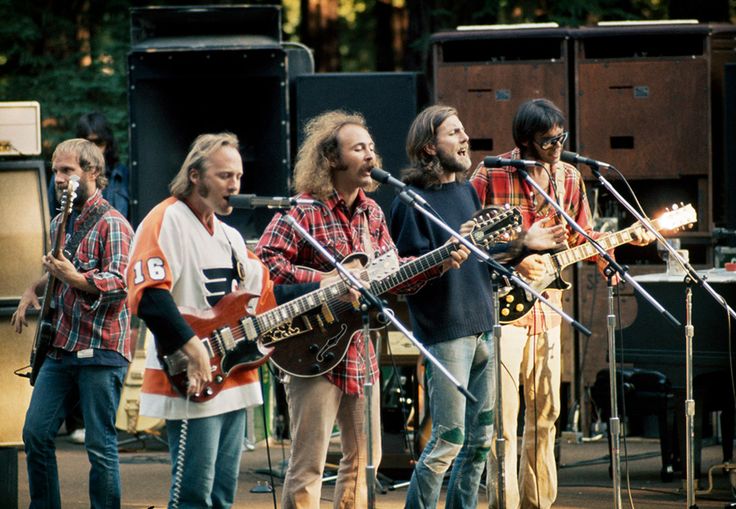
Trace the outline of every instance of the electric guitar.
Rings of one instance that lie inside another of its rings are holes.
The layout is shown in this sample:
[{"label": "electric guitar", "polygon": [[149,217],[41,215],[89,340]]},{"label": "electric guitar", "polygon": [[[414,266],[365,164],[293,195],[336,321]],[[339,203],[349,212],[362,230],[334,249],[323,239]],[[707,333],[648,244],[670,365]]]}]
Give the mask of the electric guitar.
[{"label": "electric guitar", "polygon": [[[31,385],[34,385],[44,360],[53,340],[52,324],[50,320],[51,310],[51,304],[58,280],[49,273],[45,288],[42,305],[39,316],[30,358],[31,372],[29,376]],[[79,185],[79,177],[69,179],[68,183],[61,196],[60,203],[61,217],[52,252],[52,257],[58,257],[64,248],[66,233],[66,224],[72,209],[73,202],[76,197],[76,190]]]},{"label": "electric guitar", "polygon": [[[298,320],[265,333],[261,340],[264,346],[274,348],[271,359],[283,372],[300,377],[312,377],[321,375],[333,369],[345,357],[352,338],[362,327],[362,318],[351,303],[337,300],[331,303],[330,308],[324,307],[316,313],[302,317]],[[393,250],[381,255],[368,265],[370,293],[380,295],[443,263],[458,246],[453,243],[444,245],[422,256],[399,266]],[[486,209],[473,219],[475,223],[471,231],[465,238],[479,247],[487,248],[503,238],[510,239],[520,229],[521,215],[518,209]]]},{"label": "electric guitar", "polygon": [[[361,321],[354,304],[341,299],[348,291],[349,285],[341,280],[330,285],[308,293],[264,313],[254,316],[245,311],[250,301],[257,296],[242,292],[226,294],[213,308],[200,315],[186,314],[182,315],[202,341],[209,354],[213,381],[205,386],[201,393],[190,398],[196,402],[207,401],[219,393],[229,373],[236,369],[254,369],[271,358],[278,367],[292,375],[306,377],[318,376],[334,368],[346,354],[350,339]],[[400,267],[392,250],[380,256],[358,271],[357,277],[371,286],[373,292],[382,293],[442,263],[458,245],[448,244]],[[486,212],[478,216],[467,238],[478,246],[488,246],[504,235],[508,235],[521,224],[521,216],[517,209]],[[187,382],[187,357],[180,350],[163,357],[163,367],[173,386],[182,394],[186,394]]]},{"label": "electric guitar", "polygon": [[[590,243],[586,243],[555,253],[546,253],[541,255],[544,263],[544,275],[539,279],[532,281],[523,278],[529,285],[533,289],[540,293],[546,289],[551,288],[566,290],[572,286],[562,278],[561,273],[564,268],[575,263],[587,259],[599,253]],[[500,323],[505,324],[515,322],[527,314],[532,308],[537,298],[519,287],[509,287],[507,291],[500,292],[499,299],[499,305]],[[679,207],[673,204],[673,209],[667,212],[652,222],[656,230],[673,230],[688,225],[692,226],[697,220],[697,214],[691,204]],[[607,251],[634,240],[634,232],[643,230],[642,226],[637,223],[625,229],[605,235],[596,240]]]}]

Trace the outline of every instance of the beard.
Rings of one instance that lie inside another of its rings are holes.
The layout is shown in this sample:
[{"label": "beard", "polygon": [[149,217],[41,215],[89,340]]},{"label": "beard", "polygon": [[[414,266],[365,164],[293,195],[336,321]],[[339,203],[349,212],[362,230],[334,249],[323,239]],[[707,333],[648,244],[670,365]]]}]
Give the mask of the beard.
[{"label": "beard", "polygon": [[[72,203],[72,207],[75,209],[81,210],[86,202],[90,197],[89,183],[86,180],[80,179],[79,184],[75,192],[75,197]],[[65,189],[57,186],[55,189],[56,200],[58,205],[60,206]]]},{"label": "beard", "polygon": [[437,153],[437,158],[444,171],[451,173],[464,173],[468,171],[471,165],[470,159],[467,157],[461,157],[456,154],[448,152],[443,149],[438,148]]}]

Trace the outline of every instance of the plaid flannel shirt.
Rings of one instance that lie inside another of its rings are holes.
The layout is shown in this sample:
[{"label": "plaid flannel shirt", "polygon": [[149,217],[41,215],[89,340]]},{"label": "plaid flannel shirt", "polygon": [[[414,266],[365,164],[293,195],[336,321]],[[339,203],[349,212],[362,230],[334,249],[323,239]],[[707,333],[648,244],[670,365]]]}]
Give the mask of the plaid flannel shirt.
[{"label": "plaid flannel shirt", "polygon": [[[523,179],[513,167],[487,168],[481,164],[474,171],[471,182],[477,193],[483,206],[500,205],[509,204],[513,207],[518,207],[522,216],[524,229],[527,230],[534,223],[546,217],[554,217],[547,225],[562,224],[566,227],[568,247],[573,247],[584,242],[584,238],[570,227],[551,205],[544,203],[544,197],[537,197],[537,191]],[[578,170],[574,166],[559,161],[551,170],[551,183],[563,182],[564,189],[555,193],[552,187],[546,191],[549,195],[558,199],[562,196],[562,207],[593,239],[601,235],[592,231],[592,218],[586,194],[584,182]],[[531,312],[514,323],[514,325],[531,327],[536,331],[552,328],[560,324],[561,320],[558,314],[537,300]],[[561,307],[561,290],[551,289],[542,293],[554,304]],[[521,159],[520,149],[516,149],[501,156],[505,158]]]},{"label": "plaid flannel shirt", "polygon": [[[340,261],[354,252],[364,252],[372,257],[390,250],[396,252],[396,248],[390,236],[383,212],[374,200],[368,198],[361,189],[356,199],[354,213],[351,215],[343,199],[334,190],[323,205],[304,205],[291,208],[287,213],[292,217],[335,257]],[[305,240],[278,214],[273,218],[261,237],[256,248],[256,253],[268,268],[275,284],[317,282],[321,280],[323,273],[333,269],[330,263]],[[345,358],[325,377],[347,394],[362,394],[365,370],[363,338],[359,332],[350,343]],[[398,293],[412,293],[418,291],[428,279],[441,274],[441,269],[435,268],[410,280],[392,291]],[[371,373],[377,373],[378,367],[372,342],[369,349]],[[364,245],[364,229],[367,224],[371,246]],[[312,195],[304,194],[298,197],[314,199]],[[412,258],[404,258],[400,261],[406,261]]]},{"label": "plaid flannel shirt", "polygon": [[[71,260],[78,272],[83,274],[88,283],[96,287],[100,293],[96,295],[78,290],[59,281],[51,303],[54,308],[51,319],[54,332],[53,347],[73,352],[90,348],[115,351],[127,359],[131,360],[129,321],[129,312],[126,300],[127,292],[125,274],[128,263],[128,255],[133,232],[131,226],[119,212],[111,208],[98,221],[81,240],[74,256]],[[74,222],[72,231],[67,230],[67,241],[84,223],[93,208],[105,202],[99,189],[85,204],[81,212]],[[59,232],[60,213],[52,221],[51,232]]]}]

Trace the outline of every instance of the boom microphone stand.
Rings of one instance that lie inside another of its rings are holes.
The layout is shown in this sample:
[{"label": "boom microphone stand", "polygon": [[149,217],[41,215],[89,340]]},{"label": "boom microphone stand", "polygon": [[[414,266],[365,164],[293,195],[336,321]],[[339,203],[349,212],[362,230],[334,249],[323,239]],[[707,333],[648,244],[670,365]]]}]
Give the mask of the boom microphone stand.
[{"label": "boom microphone stand", "polygon": [[642,216],[600,173],[600,168],[616,169],[612,165],[583,157],[571,152],[564,152],[563,159],[575,164],[579,162],[590,167],[593,174],[610,193],[655,237],[668,252],[683,268],[686,274],[685,278],[686,290],[686,325],[685,329],[686,341],[686,399],[685,404],[686,426],[686,474],[687,508],[696,508],[695,500],[694,477],[694,425],[695,403],[693,399],[692,347],[692,339],[694,335],[694,328],[692,324],[692,283],[698,284],[708,292],[718,304],[722,306],[732,318],[736,319],[736,313],[728,304],[695,270],[664,238],[652,225],[650,221]]}]

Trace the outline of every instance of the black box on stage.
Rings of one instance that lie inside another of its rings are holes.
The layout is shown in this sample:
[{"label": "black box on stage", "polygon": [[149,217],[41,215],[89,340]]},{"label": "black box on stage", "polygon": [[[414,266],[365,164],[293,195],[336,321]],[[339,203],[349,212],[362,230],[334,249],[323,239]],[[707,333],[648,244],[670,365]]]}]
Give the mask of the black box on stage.
[{"label": "black box on stage", "polygon": [[[295,117],[296,151],[304,139],[303,127],[308,120],[328,110],[340,109],[350,112],[359,112],[364,115],[378,152],[383,162],[383,169],[398,178],[401,170],[408,165],[405,146],[408,130],[417,113],[426,105],[427,95],[425,83],[420,74],[407,72],[386,73],[324,73],[300,76],[295,79],[295,95],[296,113]],[[396,192],[387,186],[381,186],[374,197],[387,215]]]},{"label": "black box on stage", "polygon": [[[239,136],[245,171],[239,192],[270,196],[288,194],[290,171],[288,81],[299,74],[314,72],[311,56],[306,46],[280,43],[280,8],[272,6],[218,6],[202,8],[156,8],[134,9],[131,14],[133,47],[129,57],[130,153],[133,225],[137,225],[152,207],[168,195],[168,184],[179,169],[193,140],[200,134],[228,131]],[[258,237],[272,216],[274,211],[262,210],[236,210],[224,220],[241,231],[246,239]]]}]

